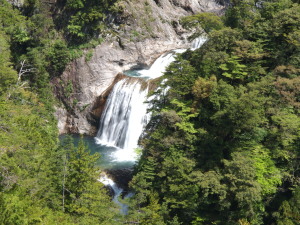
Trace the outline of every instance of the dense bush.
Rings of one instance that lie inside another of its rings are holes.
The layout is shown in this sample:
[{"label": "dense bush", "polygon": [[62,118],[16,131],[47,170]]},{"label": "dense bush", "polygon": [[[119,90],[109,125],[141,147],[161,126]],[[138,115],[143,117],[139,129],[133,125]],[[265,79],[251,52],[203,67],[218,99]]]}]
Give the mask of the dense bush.
[{"label": "dense bush", "polygon": [[201,25],[208,34],[208,40],[199,50],[183,52],[167,70],[162,79],[166,80],[159,90],[169,89],[168,93],[154,93],[161,96],[152,100],[152,118],[147,129],[147,134],[142,141],[144,151],[131,184],[136,193],[131,204],[132,210],[131,219],[143,224],[299,224],[299,141],[300,133],[299,100],[300,44],[299,40],[300,7],[297,1],[275,0],[259,2],[249,0],[245,1],[232,1],[224,16],[220,18],[212,14],[200,14],[182,19],[183,26],[197,30],[197,35],[201,34]]}]

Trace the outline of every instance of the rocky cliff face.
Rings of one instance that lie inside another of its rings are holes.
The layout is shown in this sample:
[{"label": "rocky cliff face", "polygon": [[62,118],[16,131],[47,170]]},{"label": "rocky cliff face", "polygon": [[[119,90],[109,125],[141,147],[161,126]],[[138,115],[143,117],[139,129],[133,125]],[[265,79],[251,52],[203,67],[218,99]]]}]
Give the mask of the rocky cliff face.
[{"label": "rocky cliff face", "polygon": [[111,27],[114,31],[114,35],[106,37],[106,41],[94,49],[92,57],[89,60],[85,55],[71,63],[61,77],[53,81],[56,91],[57,97],[63,102],[65,106],[57,107],[56,115],[58,119],[58,126],[61,133],[78,133],[94,135],[97,131],[99,119],[109,90],[117,80],[122,79],[122,75],[116,76],[126,70],[135,67],[147,67],[158,57],[163,53],[178,48],[185,48],[189,46],[187,41],[188,33],[180,26],[179,21],[181,17],[195,13],[206,11],[218,11],[222,10],[223,6],[218,4],[218,0],[214,1],[210,0],[125,0],[118,3],[123,9],[123,14],[109,18]]}]

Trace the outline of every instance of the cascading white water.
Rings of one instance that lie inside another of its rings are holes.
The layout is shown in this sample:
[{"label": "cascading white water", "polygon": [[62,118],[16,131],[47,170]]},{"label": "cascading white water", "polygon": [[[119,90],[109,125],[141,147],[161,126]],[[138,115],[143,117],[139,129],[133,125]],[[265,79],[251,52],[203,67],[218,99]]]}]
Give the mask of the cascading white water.
[{"label": "cascading white water", "polygon": [[[128,210],[128,205],[125,204],[119,201],[119,198],[123,191],[123,189],[118,187],[116,183],[111,179],[106,176],[108,175],[105,175],[100,177],[99,181],[105,185],[105,186],[109,186],[113,191],[114,193],[112,201],[116,203],[116,204],[120,206],[120,210],[123,215],[127,214]],[[132,195],[132,193],[128,193],[125,197],[126,198],[131,197]]]},{"label": "cascading white water", "polygon": [[191,44],[192,46],[191,45],[191,50],[193,51],[199,48],[206,42],[207,38],[205,36],[201,36],[199,37],[194,39]]},{"label": "cascading white water", "polygon": [[[100,127],[96,139],[96,143],[109,146],[114,146],[120,149],[112,154],[113,160],[116,161],[134,161],[138,158],[135,150],[138,146],[138,140],[147,121],[146,113],[148,104],[144,103],[147,95],[148,89],[142,87],[142,82],[137,78],[131,78],[129,77],[116,83],[108,99],[103,113],[100,120]],[[137,71],[135,71],[135,75],[137,74],[139,78],[148,79],[153,79],[162,76],[166,69],[175,59],[176,53],[182,53],[187,49],[176,49],[162,55],[154,62],[150,68]],[[206,41],[206,37],[197,37],[191,44],[191,50],[194,50],[198,48]]]},{"label": "cascading white water", "polygon": [[121,161],[129,161],[136,160],[135,148],[138,148],[137,143],[144,126],[146,123],[146,118],[147,104],[144,104],[145,99],[148,92],[147,88],[144,88],[141,81],[136,78],[129,78],[129,77],[116,83],[107,101],[106,106],[100,121],[100,127],[96,138],[96,142],[103,145],[115,146],[119,148],[119,150],[113,153],[114,160]]},{"label": "cascading white water", "polygon": [[114,201],[119,204],[120,202],[118,200],[118,196],[120,196],[120,194],[121,194],[123,190],[117,186],[115,182],[109,178],[108,179],[107,175],[103,175],[105,176],[100,177],[99,181],[105,185],[106,186],[110,186],[112,189],[114,193],[113,201]]},{"label": "cascading white water", "polygon": [[164,54],[159,57],[152,65],[149,69],[145,69],[138,71],[138,72],[140,78],[153,79],[157,78],[161,76],[162,76],[165,71],[165,70],[175,59],[176,54],[178,53],[182,53],[187,50],[185,49],[177,49],[170,52]]},{"label": "cascading white water", "polygon": [[[112,153],[112,160],[119,163],[129,161],[134,162],[137,158],[137,154],[134,149],[138,147],[138,140],[144,128],[148,121],[147,110],[148,104],[145,103],[148,91],[144,86],[140,78],[146,79],[153,79],[162,76],[166,69],[175,59],[176,53],[182,53],[187,49],[176,49],[159,57],[152,65],[149,69],[147,69],[136,71],[133,74],[139,78],[126,78],[116,83],[106,103],[105,109],[100,120],[100,127],[96,137],[96,143],[103,145],[114,146],[118,148],[118,150]],[[121,208],[121,213],[127,214],[128,209],[127,205],[119,201],[119,197],[123,190],[116,185],[113,181],[106,176],[104,176],[99,179],[104,185],[109,186],[113,189],[114,193],[113,201],[117,203]],[[198,37],[191,44],[191,50],[194,50],[200,47],[207,39],[203,37]],[[129,193],[128,197],[134,193]]]}]

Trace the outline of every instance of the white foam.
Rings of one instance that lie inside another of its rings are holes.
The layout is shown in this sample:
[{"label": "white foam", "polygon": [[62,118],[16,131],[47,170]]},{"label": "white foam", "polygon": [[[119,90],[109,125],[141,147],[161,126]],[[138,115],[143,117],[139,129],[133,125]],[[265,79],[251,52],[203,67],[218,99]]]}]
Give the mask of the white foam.
[{"label": "white foam", "polygon": [[187,50],[185,49],[176,49],[172,51],[164,54],[159,57],[151,66],[149,69],[146,69],[140,70],[137,72],[141,75],[138,77],[149,79],[154,79],[159,77],[163,75],[166,69],[171,63],[175,61],[175,57],[177,53],[182,53]]}]

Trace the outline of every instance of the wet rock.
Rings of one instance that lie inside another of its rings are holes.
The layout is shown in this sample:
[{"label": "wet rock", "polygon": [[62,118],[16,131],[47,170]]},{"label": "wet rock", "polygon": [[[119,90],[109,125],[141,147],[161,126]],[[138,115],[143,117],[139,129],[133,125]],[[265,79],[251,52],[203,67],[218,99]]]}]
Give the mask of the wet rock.
[{"label": "wet rock", "polygon": [[109,177],[113,180],[114,180],[118,187],[122,188],[124,191],[124,193],[128,192],[129,187],[128,186],[128,185],[131,180],[133,176],[133,169],[131,168],[127,168],[123,169],[116,169],[106,170],[105,172],[108,176]]}]

